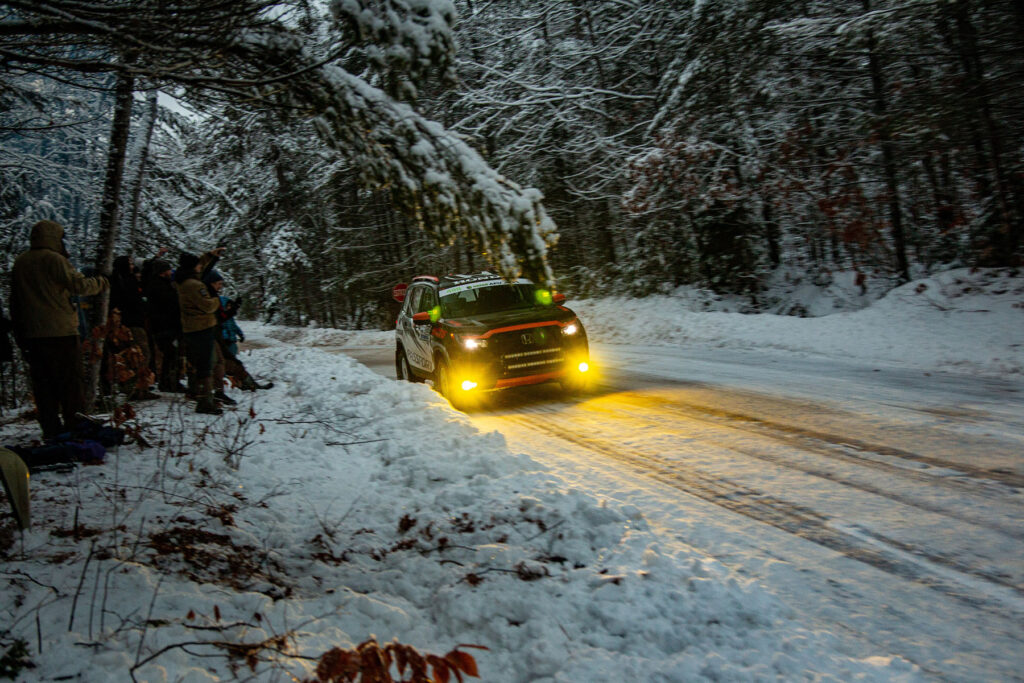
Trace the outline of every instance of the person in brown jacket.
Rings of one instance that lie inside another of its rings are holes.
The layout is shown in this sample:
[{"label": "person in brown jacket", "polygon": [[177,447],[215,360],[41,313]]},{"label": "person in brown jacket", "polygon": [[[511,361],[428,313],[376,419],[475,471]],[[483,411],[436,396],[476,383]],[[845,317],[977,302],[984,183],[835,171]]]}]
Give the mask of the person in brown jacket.
[{"label": "person in brown jacket", "polygon": [[218,297],[212,295],[202,280],[203,275],[211,268],[223,252],[221,248],[198,257],[189,253],[182,253],[175,273],[186,356],[193,370],[192,385],[197,395],[196,413],[220,415],[222,410],[214,398],[213,371],[216,361],[216,340],[219,327],[216,313],[221,305]]},{"label": "person in brown jacket", "polygon": [[109,286],[105,277],[86,277],[70,264],[63,242],[64,227],[52,221],[44,220],[33,225],[30,236],[30,249],[16,258],[11,275],[11,310],[15,339],[28,362],[39,423],[45,438],[51,438],[75,425],[76,415],[86,409],[83,388],[83,363],[78,332],[78,314],[70,298],[75,295],[86,296],[98,294]]}]

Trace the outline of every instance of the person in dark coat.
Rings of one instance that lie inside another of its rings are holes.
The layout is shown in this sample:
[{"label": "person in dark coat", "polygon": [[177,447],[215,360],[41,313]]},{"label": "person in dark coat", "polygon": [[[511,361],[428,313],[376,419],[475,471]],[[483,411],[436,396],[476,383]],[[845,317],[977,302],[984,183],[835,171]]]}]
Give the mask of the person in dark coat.
[{"label": "person in dark coat", "polygon": [[70,264],[63,242],[64,227],[52,221],[44,220],[33,225],[30,237],[31,248],[16,259],[11,274],[11,312],[16,341],[28,361],[38,419],[44,438],[54,437],[77,422],[76,414],[86,410],[83,388],[83,366],[78,326],[78,315],[70,297],[95,295],[107,288],[109,282],[102,276],[87,278]]},{"label": "person in dark coat", "polygon": [[180,383],[181,371],[182,330],[177,289],[172,278],[171,264],[158,258],[149,263],[151,272],[145,292],[150,329],[159,356],[158,371],[158,389],[163,392],[184,393],[186,388]]},{"label": "person in dark coat", "polygon": [[127,389],[128,397],[137,400],[157,398],[149,389],[152,377],[149,370],[150,360],[150,346],[147,332],[146,305],[142,292],[138,270],[129,256],[120,256],[114,259],[111,278],[110,311],[119,310],[121,322],[131,333],[130,346],[137,350],[136,360],[129,369],[133,372],[135,377],[134,386]]}]

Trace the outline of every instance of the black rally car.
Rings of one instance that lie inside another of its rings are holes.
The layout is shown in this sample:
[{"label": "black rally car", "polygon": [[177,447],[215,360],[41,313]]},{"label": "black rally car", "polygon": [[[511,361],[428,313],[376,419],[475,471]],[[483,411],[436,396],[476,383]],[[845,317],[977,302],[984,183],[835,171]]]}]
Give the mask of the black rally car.
[{"label": "black rally car", "polygon": [[456,407],[467,405],[474,395],[496,389],[557,381],[569,392],[585,389],[589,368],[589,350],[585,330],[573,311],[563,306],[564,295],[556,294],[525,279],[509,282],[489,272],[471,275],[417,276],[408,286],[400,285],[395,288],[395,298],[403,304],[396,323],[396,374],[398,378],[413,381],[433,380],[435,388]]}]

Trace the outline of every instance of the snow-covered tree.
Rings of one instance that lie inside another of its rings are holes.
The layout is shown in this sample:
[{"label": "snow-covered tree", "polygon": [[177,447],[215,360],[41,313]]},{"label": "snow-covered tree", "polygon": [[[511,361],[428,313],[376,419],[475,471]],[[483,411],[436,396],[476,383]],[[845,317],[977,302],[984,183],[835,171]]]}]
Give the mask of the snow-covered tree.
[{"label": "snow-covered tree", "polygon": [[[410,103],[417,93],[414,83],[430,74],[448,75],[455,50],[450,31],[456,15],[448,0],[337,0],[331,4],[332,22],[322,21],[314,6],[300,0],[285,3],[248,0],[226,4],[191,0],[171,6],[159,0],[119,4],[57,0],[51,2],[9,2],[0,24],[0,48],[9,67],[65,80],[79,73],[110,73],[135,82],[181,88],[182,97],[208,100],[212,97],[270,107],[312,121],[322,142],[348,155],[361,170],[362,179],[391,187],[396,200],[429,233],[442,242],[465,236],[507,276],[526,272],[545,281],[552,277],[545,258],[556,228],[543,209],[540,192],[523,188],[491,169],[475,150],[441,126],[419,115]],[[360,73],[351,72],[345,65],[363,65]]]}]

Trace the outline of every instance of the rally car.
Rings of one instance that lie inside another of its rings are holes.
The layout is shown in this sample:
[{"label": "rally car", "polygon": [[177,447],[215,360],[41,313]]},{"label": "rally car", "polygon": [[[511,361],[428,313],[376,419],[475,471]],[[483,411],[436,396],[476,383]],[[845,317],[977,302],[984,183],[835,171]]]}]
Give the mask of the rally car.
[{"label": "rally car", "polygon": [[573,311],[563,306],[566,297],[521,278],[510,282],[494,274],[481,273],[472,275],[418,276],[408,285],[396,285],[393,296],[403,304],[396,323],[396,377],[410,381],[431,380],[435,388],[456,407],[466,406],[481,393],[499,389],[556,381],[568,392],[578,392],[586,388],[590,363],[587,337],[583,326]]}]

